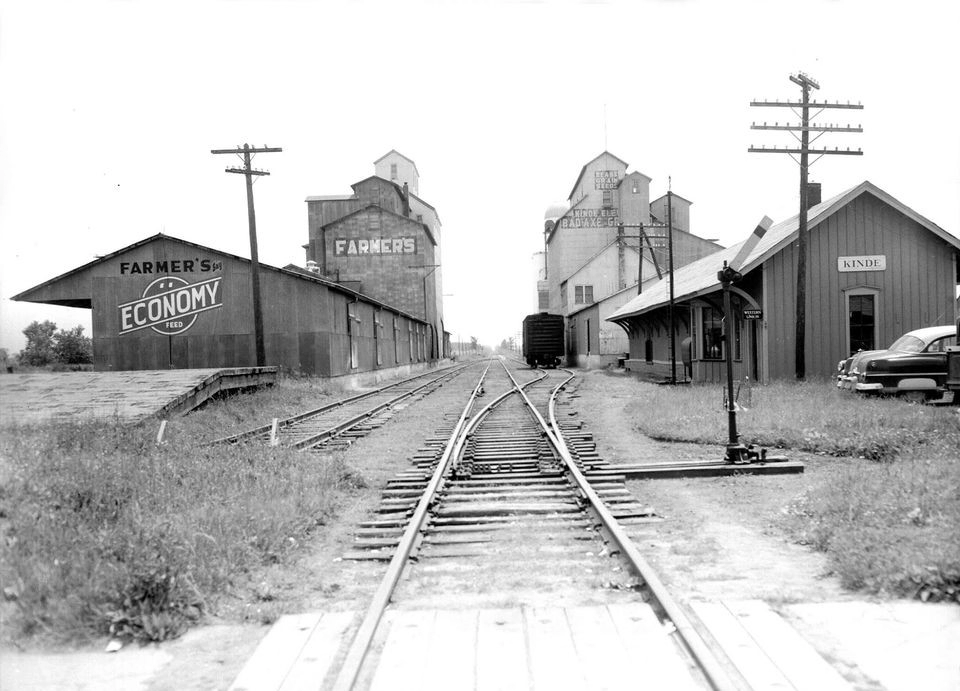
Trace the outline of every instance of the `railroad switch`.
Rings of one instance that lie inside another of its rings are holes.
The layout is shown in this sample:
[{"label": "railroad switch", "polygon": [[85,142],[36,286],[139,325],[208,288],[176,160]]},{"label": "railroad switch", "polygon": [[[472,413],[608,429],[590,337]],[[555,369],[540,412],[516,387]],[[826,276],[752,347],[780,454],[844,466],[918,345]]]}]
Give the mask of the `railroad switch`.
[{"label": "railroad switch", "polygon": [[727,445],[725,460],[729,463],[740,465],[744,465],[753,463],[784,462],[788,460],[785,456],[779,455],[768,455],[767,449],[754,444],[746,445],[739,443]]}]

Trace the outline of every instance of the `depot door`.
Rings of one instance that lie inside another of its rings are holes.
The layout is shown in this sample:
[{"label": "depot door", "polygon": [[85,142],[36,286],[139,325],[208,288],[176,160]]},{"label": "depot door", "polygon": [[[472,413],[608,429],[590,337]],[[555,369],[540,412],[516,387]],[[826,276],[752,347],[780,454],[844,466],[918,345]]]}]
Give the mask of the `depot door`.
[{"label": "depot door", "polygon": [[848,295],[849,350],[851,355],[860,350],[873,350],[876,346],[876,296],[872,294]]}]

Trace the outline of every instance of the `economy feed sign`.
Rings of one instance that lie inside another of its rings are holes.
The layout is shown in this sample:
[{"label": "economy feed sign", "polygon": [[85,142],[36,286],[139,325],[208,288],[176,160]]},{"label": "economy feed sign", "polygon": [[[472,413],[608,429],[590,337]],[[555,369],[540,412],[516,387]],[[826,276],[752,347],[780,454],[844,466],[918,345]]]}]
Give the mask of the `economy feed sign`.
[{"label": "economy feed sign", "polygon": [[222,307],[221,276],[193,283],[178,276],[167,275],[157,278],[146,286],[139,299],[118,305],[120,330],[118,334],[122,335],[150,328],[158,334],[171,335],[182,333],[192,326],[200,313]]}]

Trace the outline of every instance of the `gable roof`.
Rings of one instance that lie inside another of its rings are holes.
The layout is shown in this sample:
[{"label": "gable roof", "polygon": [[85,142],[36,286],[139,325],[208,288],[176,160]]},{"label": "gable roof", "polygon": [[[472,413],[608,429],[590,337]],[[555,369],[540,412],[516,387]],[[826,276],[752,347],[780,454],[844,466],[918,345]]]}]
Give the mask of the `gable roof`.
[{"label": "gable roof", "polygon": [[625,174],[623,178],[618,181],[617,185],[620,186],[628,179],[636,177],[640,177],[646,180],[648,183],[652,181],[653,178],[639,171],[634,171]]},{"label": "gable roof", "polygon": [[361,185],[372,180],[376,180],[386,184],[394,188],[397,192],[401,199],[403,199],[403,188],[396,183],[376,175],[372,175],[350,185],[356,194],[356,189]]},{"label": "gable roof", "polygon": [[419,178],[419,172],[414,161],[408,157],[399,152],[392,148],[391,150],[379,158],[374,161],[374,165],[387,158],[392,155],[396,155],[412,164],[415,172]]},{"label": "gable roof", "polygon": [[629,165],[621,159],[605,150],[600,154],[586,163],[582,168],[568,196],[568,200],[573,198],[573,195],[577,188],[588,166],[600,158],[606,155],[611,157],[623,164],[625,170]]},{"label": "gable roof", "polygon": [[[30,295],[57,282],[85,271],[99,264],[105,263],[121,255],[159,240],[165,240],[192,248],[225,256],[246,264],[253,264],[250,259],[161,233],[157,233],[85,264],[28,289],[10,298],[19,301],[48,302],[44,301],[31,300]],[[260,269],[269,270],[322,284],[331,289],[359,298],[376,305],[384,307],[416,321],[423,322],[424,320],[409,314],[387,304],[335,282],[305,271],[280,268],[258,262]],[[47,303],[90,308],[89,300],[78,299],[67,302]]]},{"label": "gable roof", "polygon": [[[686,202],[692,206],[693,202],[681,196],[676,193],[672,193],[673,198],[682,200]],[[661,200],[661,199],[665,199],[668,195],[664,194],[650,202],[651,205]]]},{"label": "gable roof", "polygon": [[437,244],[436,240],[431,230],[427,224],[409,217],[394,212],[374,204],[369,204],[337,218],[321,226],[321,228],[327,229],[352,217],[370,210],[375,209],[392,216],[406,221],[416,226],[423,228],[428,238],[435,247]]},{"label": "gable roof", "polygon": [[[864,182],[808,210],[808,229],[811,229],[862,194],[870,194],[889,205],[937,236],[960,250],[960,240],[868,181]],[[733,261],[746,240],[674,270],[674,300],[689,299],[716,291],[721,287],[716,274],[722,269],[724,261]],[[795,215],[771,227],[752,250],[738,270],[745,275],[794,241],[799,231],[799,215]],[[612,314],[607,320],[613,321],[642,314],[669,302],[669,281],[665,278]]]}]

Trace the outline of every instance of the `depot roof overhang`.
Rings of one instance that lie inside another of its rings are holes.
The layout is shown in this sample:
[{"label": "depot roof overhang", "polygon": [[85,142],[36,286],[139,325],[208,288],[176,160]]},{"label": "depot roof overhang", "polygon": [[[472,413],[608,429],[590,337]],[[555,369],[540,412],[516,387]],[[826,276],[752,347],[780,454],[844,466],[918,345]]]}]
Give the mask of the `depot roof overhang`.
[{"label": "depot roof overhang", "polygon": [[[808,210],[808,229],[812,229],[862,194],[869,194],[897,210],[960,251],[960,240],[868,181],[864,182]],[[674,273],[674,302],[686,301],[715,292],[722,287],[716,277],[725,261],[730,262],[736,257],[746,240],[679,268]],[[745,276],[796,240],[799,227],[799,216],[794,216],[772,226],[752,250],[737,269]],[[608,317],[607,321],[617,322],[640,316],[669,304],[669,275]]]},{"label": "depot roof overhang", "polygon": [[[11,300],[92,309],[92,295],[59,295],[54,292],[58,286],[69,279],[77,277],[97,266],[108,262],[131,251],[158,241],[167,241],[233,259],[239,262],[253,265],[250,259],[184,240],[162,233],[158,233],[62,274],[13,296]],[[425,324],[424,320],[338,283],[310,273],[305,270],[294,270],[258,263],[260,269],[319,284],[338,292],[391,311],[414,321]],[[92,284],[86,284],[92,289]]]}]

